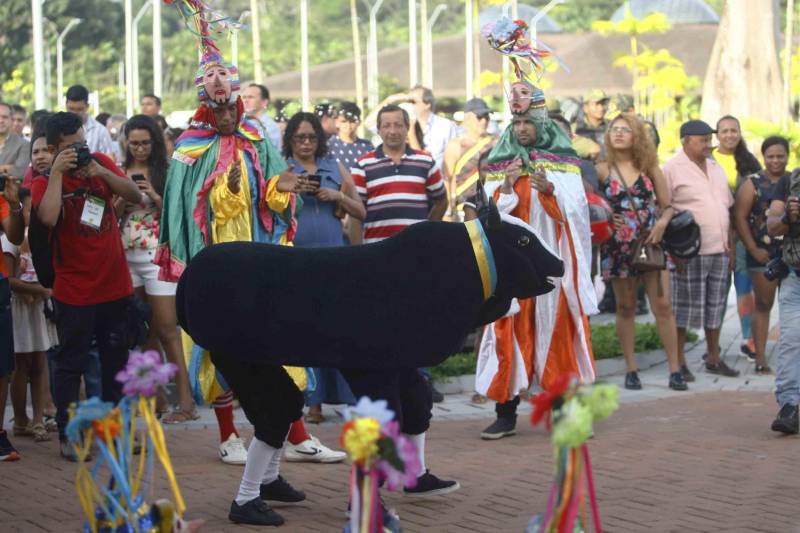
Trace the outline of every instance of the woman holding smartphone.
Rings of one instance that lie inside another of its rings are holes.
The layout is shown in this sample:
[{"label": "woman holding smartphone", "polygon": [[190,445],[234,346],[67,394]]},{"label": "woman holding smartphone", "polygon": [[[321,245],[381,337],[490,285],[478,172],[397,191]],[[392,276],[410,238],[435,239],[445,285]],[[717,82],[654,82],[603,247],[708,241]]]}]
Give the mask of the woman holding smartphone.
[{"label": "woman holding smartphone", "polygon": [[153,119],[144,115],[135,115],[125,124],[126,149],[124,167],[127,175],[135,181],[141,192],[141,201],[135,204],[121,200],[117,202],[117,211],[121,219],[122,238],[136,296],[149,304],[152,310],[150,337],[142,348],[159,350],[159,343],[169,361],[177,366],[176,382],[180,405],[161,419],[165,423],[181,423],[199,418],[191,395],[181,341],[177,326],[175,299],[176,284],[158,280],[159,267],[152,263],[158,242],[159,222],[168,163],[164,135],[161,129]]},{"label": "woman holding smartphone", "polygon": [[[302,195],[304,206],[298,218],[298,228],[293,242],[295,246],[316,247],[339,246],[345,245],[342,228],[342,220],[346,214],[360,221],[366,217],[366,210],[356,191],[352,177],[347,169],[335,160],[328,157],[327,141],[319,120],[315,114],[301,112],[294,115],[288,122],[283,141],[283,151],[290,168],[300,175],[298,192]],[[317,389],[307,396],[308,412],[306,422],[317,423],[323,421],[321,403],[355,403],[352,393],[338,370],[313,368],[317,381]]]}]

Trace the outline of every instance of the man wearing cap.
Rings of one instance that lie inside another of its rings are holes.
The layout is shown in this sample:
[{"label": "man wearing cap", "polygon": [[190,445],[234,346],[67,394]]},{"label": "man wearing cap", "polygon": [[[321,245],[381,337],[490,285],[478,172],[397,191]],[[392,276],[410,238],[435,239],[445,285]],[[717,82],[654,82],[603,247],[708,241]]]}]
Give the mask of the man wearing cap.
[{"label": "man wearing cap", "polygon": [[598,144],[601,148],[600,159],[604,159],[605,152],[603,147],[604,141],[604,136],[607,124],[605,120],[606,113],[608,109],[609,99],[605,92],[600,89],[592,89],[583,95],[583,116],[577,120],[575,133],[579,136],[587,138]]},{"label": "man wearing cap", "polygon": [[729,273],[733,263],[732,233],[730,229],[730,210],[734,203],[723,168],[710,157],[713,129],[704,121],[692,120],[683,124],[680,129],[682,149],[662,168],[670,190],[671,204],[676,212],[690,211],[700,228],[701,244],[699,255],[684,261],[676,261],[676,266],[671,272],[673,307],[678,329],[678,348],[681,370],[686,381],[694,381],[694,377],[686,365],[684,350],[687,328],[704,328],[708,355],[705,366],[707,372],[728,377],[737,377],[740,371],[729,368],[721,358],[719,341]]},{"label": "man wearing cap", "polygon": [[460,220],[462,216],[459,212],[463,209],[463,204],[466,199],[476,194],[479,175],[478,165],[482,155],[492,149],[496,141],[495,137],[488,133],[491,110],[482,98],[474,98],[466,102],[463,110],[464,114],[462,125],[464,133],[450,140],[447,145],[444,156],[444,175],[445,181],[448,185],[451,219]]}]

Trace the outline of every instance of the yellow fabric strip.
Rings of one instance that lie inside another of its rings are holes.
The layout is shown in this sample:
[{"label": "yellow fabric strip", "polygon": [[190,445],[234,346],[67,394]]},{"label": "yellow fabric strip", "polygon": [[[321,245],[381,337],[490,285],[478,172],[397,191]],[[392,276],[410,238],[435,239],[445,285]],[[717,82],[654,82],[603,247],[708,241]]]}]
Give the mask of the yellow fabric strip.
[{"label": "yellow fabric strip", "polygon": [[483,288],[484,300],[486,300],[492,295],[492,284],[490,270],[480,229],[476,225],[481,223],[476,220],[465,223],[481,278]]}]

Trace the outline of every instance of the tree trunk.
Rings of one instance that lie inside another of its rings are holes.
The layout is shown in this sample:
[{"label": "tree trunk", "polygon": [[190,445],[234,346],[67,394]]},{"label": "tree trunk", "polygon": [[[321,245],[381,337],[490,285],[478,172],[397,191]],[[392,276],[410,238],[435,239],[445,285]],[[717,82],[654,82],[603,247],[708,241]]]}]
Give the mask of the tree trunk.
[{"label": "tree trunk", "polygon": [[705,77],[703,89],[702,115],[705,120],[713,125],[722,115],[731,114],[741,118],[754,118],[779,123],[787,111],[782,102],[782,82],[776,47],[777,3],[770,0],[755,2],[748,0],[728,0],[725,5]]}]

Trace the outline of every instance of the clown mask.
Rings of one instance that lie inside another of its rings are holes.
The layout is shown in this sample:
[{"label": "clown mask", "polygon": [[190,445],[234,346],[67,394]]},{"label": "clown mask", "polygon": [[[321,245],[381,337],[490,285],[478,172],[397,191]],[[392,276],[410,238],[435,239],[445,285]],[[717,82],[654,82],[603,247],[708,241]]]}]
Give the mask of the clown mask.
[{"label": "clown mask", "polygon": [[510,90],[510,107],[513,114],[522,114],[528,111],[532,102],[532,96],[533,90],[529,84],[518,81],[511,85]]},{"label": "clown mask", "polygon": [[204,89],[210,101],[218,105],[224,105],[230,101],[232,91],[231,86],[231,76],[229,71],[226,67],[216,64],[211,64],[205,71],[203,75],[203,83]]}]

